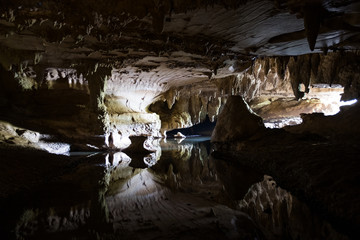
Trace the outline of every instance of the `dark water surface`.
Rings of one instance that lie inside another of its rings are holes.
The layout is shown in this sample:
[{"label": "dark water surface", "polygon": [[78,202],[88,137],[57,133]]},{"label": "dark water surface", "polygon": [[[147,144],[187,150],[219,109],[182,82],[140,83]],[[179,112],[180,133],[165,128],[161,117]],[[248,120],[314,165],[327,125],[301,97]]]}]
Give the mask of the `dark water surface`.
[{"label": "dark water surface", "polygon": [[76,163],[60,175],[37,188],[30,191],[25,190],[2,201],[2,230],[6,231],[5,238],[22,239],[197,239],[205,237],[211,239],[305,239],[320,238],[325,235],[346,238],[337,234],[328,224],[312,214],[308,208],[289,193],[277,186],[273,178],[230,159],[226,161],[210,157],[211,149],[209,137],[195,137],[181,140],[175,139],[159,140],[157,149],[152,154],[113,152],[72,152],[69,158],[77,158]]}]

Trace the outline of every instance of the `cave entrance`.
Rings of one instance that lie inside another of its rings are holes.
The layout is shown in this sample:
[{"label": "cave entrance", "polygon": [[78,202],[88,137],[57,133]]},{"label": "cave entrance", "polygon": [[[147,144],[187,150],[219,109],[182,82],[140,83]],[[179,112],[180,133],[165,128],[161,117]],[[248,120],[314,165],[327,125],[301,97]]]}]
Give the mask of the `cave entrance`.
[{"label": "cave entrance", "polygon": [[250,102],[249,104],[253,111],[263,118],[265,126],[269,128],[281,128],[287,126],[297,125],[302,123],[301,114],[322,113],[326,116],[337,114],[342,106],[351,105],[357,102],[357,99],[348,100],[344,100],[344,86],[337,84],[312,84],[309,89],[309,92],[305,94],[303,98],[297,100],[293,98],[277,96],[260,96]]}]

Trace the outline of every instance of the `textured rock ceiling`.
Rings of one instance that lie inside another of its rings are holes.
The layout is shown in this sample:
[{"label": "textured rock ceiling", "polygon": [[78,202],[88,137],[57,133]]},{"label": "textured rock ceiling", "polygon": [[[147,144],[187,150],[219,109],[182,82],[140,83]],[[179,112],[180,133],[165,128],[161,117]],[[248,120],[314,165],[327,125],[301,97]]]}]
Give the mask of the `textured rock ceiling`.
[{"label": "textured rock ceiling", "polygon": [[[311,48],[315,48],[315,52],[320,52],[327,48],[332,49],[342,48],[349,49],[358,47],[359,15],[360,4],[356,1],[337,1],[333,0],[321,1],[303,1],[287,0],[267,1],[263,0],[251,1],[233,1],[229,0],[215,1],[187,1],[163,0],[145,1],[141,0],[105,1],[69,1],[2,1],[2,45],[18,49],[38,51],[50,56],[55,63],[59,60],[55,52],[66,52],[61,59],[65,61],[76,57],[83,58],[91,52],[93,58],[105,58],[121,56],[130,49],[138,49],[149,50],[159,54],[178,50],[205,55],[238,53],[260,55],[297,55],[309,53]],[[316,45],[309,48],[306,37],[311,44],[317,39]]]},{"label": "textured rock ceiling", "polygon": [[[297,90],[300,83],[304,83],[307,90],[309,82],[302,74],[322,82],[319,78],[326,75],[323,65],[337,67],[325,63],[342,58],[331,51],[354,52],[349,61],[338,60],[339,66],[347,66],[351,72],[357,72],[360,22],[360,3],[356,1],[318,0],[314,1],[278,0],[233,1],[229,0],[208,1],[152,0],[93,1],[89,0],[43,1],[1,1],[0,14],[0,55],[1,69],[3,96],[2,105],[13,104],[12,108],[33,118],[47,116],[43,123],[58,129],[75,128],[79,131],[88,131],[90,127],[86,124],[89,119],[99,123],[105,129],[116,129],[126,135],[155,135],[159,131],[190,126],[203,120],[207,114],[212,118],[217,115],[226,95],[241,94],[248,100],[266,93],[301,98],[302,93]],[[338,77],[338,68],[329,74],[325,82],[332,84],[335,74],[340,82],[347,83],[346,77]],[[332,52],[330,56],[303,57],[299,60],[290,56]],[[270,56],[283,56],[278,58],[270,58]],[[146,124],[140,127],[138,123]],[[165,106],[160,103],[166,101]]]}]

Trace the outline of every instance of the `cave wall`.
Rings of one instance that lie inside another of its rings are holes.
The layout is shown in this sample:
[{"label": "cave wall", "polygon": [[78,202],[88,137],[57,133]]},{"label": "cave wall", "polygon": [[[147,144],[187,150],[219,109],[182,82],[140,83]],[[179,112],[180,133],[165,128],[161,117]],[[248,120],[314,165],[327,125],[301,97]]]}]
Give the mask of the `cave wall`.
[{"label": "cave wall", "polygon": [[315,54],[290,57],[261,57],[254,59],[247,68],[231,72],[239,63],[226,60],[218,68],[217,74],[212,73],[207,77],[203,77],[179,84],[164,84],[166,77],[172,70],[164,66],[170,58],[164,60],[152,66],[153,70],[144,68],[150,61],[141,60],[142,66],[133,67],[133,62],[118,69],[102,64],[91,64],[68,69],[64,68],[46,68],[36,72],[36,65],[29,63],[24,67],[21,63],[19,69],[15,64],[10,72],[1,68],[1,78],[2,90],[1,99],[2,107],[6,109],[3,115],[21,115],[23,123],[38,126],[43,125],[51,130],[68,137],[85,136],[97,134],[104,134],[115,131],[125,136],[164,136],[166,132],[173,129],[189,127],[204,121],[207,115],[213,122],[221,111],[228,97],[234,95],[240,95],[248,102],[260,97],[284,97],[300,99],[309,92],[312,85],[325,84],[333,85],[338,84],[344,86],[343,100],[358,98],[360,93],[360,78],[358,66],[359,56],[357,52],[334,52],[326,54]]},{"label": "cave wall", "polygon": [[[108,1],[104,3],[93,1],[67,1],[59,3],[51,0],[39,2],[29,1],[3,1],[0,10],[0,36],[1,90],[0,105],[4,110],[2,115],[33,128],[45,128],[49,131],[70,138],[85,138],[92,135],[104,135],[114,132],[126,136],[160,136],[172,129],[191,126],[204,120],[207,114],[214,121],[230,95],[242,95],[247,103],[261,96],[292,97],[299,99],[305,96],[312,83],[340,84],[345,87],[344,100],[359,97],[359,89],[358,16],[356,1],[337,2],[331,1],[281,1],[166,1]],[[316,9],[323,14],[319,16],[312,9]]]},{"label": "cave wall", "polygon": [[[336,52],[325,54],[316,54],[286,57],[264,57],[255,59],[249,67],[239,73],[231,74],[227,74],[223,77],[215,76],[198,84],[193,84],[183,87],[166,91],[158,102],[150,106],[149,110],[158,113],[162,122],[162,133],[173,129],[189,127],[204,120],[207,114],[212,121],[214,121],[226,102],[227,98],[232,95],[240,95],[248,102],[260,97],[275,98],[293,98],[299,100],[307,96],[313,86],[328,84],[329,86],[336,85],[340,85],[344,87],[344,92],[342,96],[342,100],[347,100],[359,98],[359,85],[360,81],[358,67],[359,56],[357,52],[350,52],[346,53]],[[312,101],[304,100],[304,104],[311,104],[311,106],[321,109],[321,103],[316,100]],[[228,64],[225,68],[232,68],[235,64]],[[304,109],[308,112],[313,111]],[[327,91],[336,91],[330,89]],[[314,97],[314,95],[308,97]]]}]

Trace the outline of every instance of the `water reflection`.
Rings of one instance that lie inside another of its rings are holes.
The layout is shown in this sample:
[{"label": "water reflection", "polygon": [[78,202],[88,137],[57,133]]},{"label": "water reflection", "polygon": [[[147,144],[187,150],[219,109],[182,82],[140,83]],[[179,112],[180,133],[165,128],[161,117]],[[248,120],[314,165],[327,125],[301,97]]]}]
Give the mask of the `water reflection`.
[{"label": "water reflection", "polygon": [[[184,139],[180,144],[175,140],[151,140],[152,152],[145,151],[111,152],[88,155],[80,158],[78,165],[29,195],[25,195],[9,204],[9,223],[16,239],[132,239],[167,239],[171,238],[194,239],[208,237],[212,239],[274,239],[278,238],[303,239],[301,231],[307,231],[306,237],[313,236],[320,227],[324,229],[324,223],[287,192],[278,187],[271,178],[251,168],[229,159],[217,158],[216,154],[210,157],[210,144],[208,138]],[[316,227],[310,226],[308,218],[317,223]],[[14,214],[14,209],[18,209],[18,214]],[[326,228],[326,231],[333,233],[331,229]]]},{"label": "water reflection", "polygon": [[107,154],[106,153],[105,159],[105,163],[106,167],[115,167],[124,162],[125,163],[129,163],[131,162],[131,158],[129,156],[122,152],[111,152]]}]

